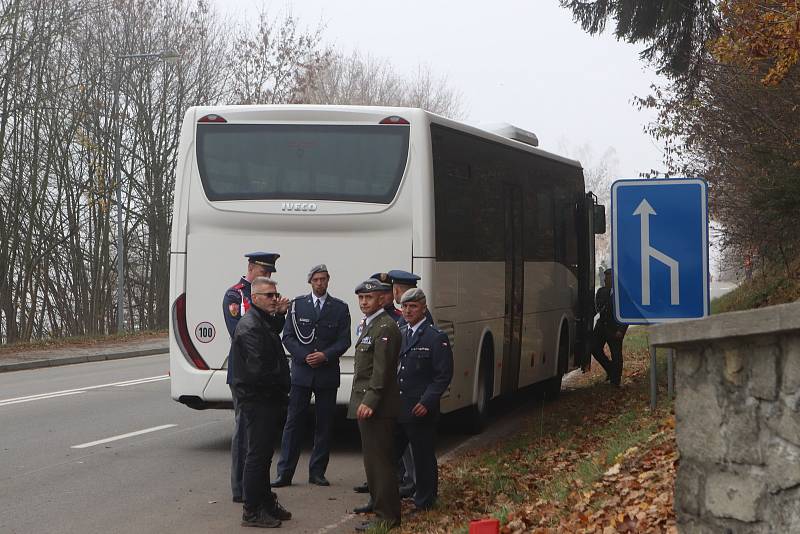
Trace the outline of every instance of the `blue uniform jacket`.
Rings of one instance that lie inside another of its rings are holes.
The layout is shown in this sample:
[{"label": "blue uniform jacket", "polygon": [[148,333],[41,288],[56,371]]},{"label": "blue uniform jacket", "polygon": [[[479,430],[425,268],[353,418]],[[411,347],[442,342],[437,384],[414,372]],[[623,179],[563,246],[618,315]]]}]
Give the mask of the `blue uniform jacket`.
[{"label": "blue uniform jacket", "polygon": [[[232,340],[237,324],[246,311],[245,307],[249,308],[251,295],[251,283],[243,277],[240,281],[226,290],[222,303],[223,314],[228,332]],[[229,352],[226,383],[231,385],[233,377],[231,352]],[[243,299],[246,304],[243,304]]]},{"label": "blue uniform jacket", "polygon": [[[328,294],[318,319],[315,312],[312,294],[307,294],[294,299],[289,310],[283,333],[283,342],[291,357],[291,383],[297,386],[327,388],[338,388],[340,381],[340,370],[339,359],[351,345],[350,318],[349,308],[346,303]],[[306,355],[321,350],[328,360],[315,369],[305,362]]]},{"label": "blue uniform jacket", "polygon": [[446,334],[434,326],[426,318],[409,340],[407,332],[410,327],[407,325],[401,328],[402,342],[399,360],[398,381],[400,390],[402,409],[400,419],[405,420],[413,418],[412,409],[418,403],[424,404],[430,415],[438,415],[440,408],[440,398],[447,389],[453,377],[453,356],[449,340]]}]

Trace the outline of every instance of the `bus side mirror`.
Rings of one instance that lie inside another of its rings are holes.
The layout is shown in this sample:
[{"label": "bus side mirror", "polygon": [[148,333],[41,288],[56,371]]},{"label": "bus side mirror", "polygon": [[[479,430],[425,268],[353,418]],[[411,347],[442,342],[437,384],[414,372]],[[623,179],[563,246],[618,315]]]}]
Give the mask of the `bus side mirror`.
[{"label": "bus side mirror", "polygon": [[595,234],[604,234],[606,231],[606,227],[605,206],[601,204],[595,204],[593,207],[593,226]]}]

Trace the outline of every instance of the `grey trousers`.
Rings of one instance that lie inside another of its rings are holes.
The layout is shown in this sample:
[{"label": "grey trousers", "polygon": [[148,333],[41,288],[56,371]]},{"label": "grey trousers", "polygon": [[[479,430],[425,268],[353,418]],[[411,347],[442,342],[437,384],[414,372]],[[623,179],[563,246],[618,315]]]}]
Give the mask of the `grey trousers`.
[{"label": "grey trousers", "polygon": [[235,419],[234,431],[231,442],[231,488],[233,497],[243,497],[243,475],[245,459],[247,450],[246,435],[245,429],[241,423],[241,413],[235,396],[232,391]]}]

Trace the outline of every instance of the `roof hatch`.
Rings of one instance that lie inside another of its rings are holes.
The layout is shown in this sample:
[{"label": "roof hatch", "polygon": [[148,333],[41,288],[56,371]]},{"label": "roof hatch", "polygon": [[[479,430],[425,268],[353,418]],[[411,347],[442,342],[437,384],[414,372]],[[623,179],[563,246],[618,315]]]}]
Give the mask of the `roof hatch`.
[{"label": "roof hatch", "polygon": [[539,142],[537,136],[532,132],[520,128],[508,123],[497,123],[499,124],[494,124],[482,126],[483,129],[492,133],[527,144],[531,146],[538,147]]}]

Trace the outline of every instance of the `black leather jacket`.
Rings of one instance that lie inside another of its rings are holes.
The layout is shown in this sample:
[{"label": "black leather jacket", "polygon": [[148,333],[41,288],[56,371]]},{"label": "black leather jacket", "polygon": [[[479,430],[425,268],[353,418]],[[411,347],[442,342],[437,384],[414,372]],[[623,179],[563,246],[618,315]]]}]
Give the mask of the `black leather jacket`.
[{"label": "black leather jacket", "polygon": [[285,322],[285,315],[271,316],[253,305],[237,324],[231,347],[231,358],[233,365],[232,390],[238,402],[253,402],[276,401],[286,404],[290,385],[288,361],[279,336]]}]

